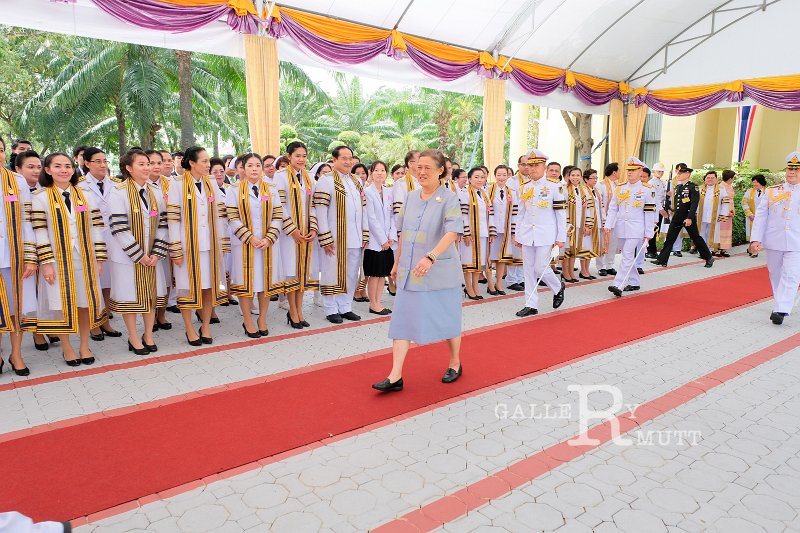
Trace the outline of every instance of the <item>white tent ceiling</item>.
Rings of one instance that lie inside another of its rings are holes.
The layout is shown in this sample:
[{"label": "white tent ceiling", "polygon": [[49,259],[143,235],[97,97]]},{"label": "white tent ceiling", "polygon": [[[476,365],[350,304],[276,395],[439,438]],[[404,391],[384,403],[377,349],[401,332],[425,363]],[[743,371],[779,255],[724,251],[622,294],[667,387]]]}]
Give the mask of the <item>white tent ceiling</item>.
[{"label": "white tent ceiling", "polygon": [[[286,0],[277,4],[385,29],[396,27],[402,32],[477,50],[483,50],[629,84],[653,89],[707,84],[757,77],[797,74],[800,69],[794,54],[796,50],[796,23],[800,18],[800,0],[370,0]],[[242,37],[229,29],[223,20],[187,34],[173,34],[130,26],[103,12],[88,0],[77,0],[75,4],[54,3],[49,0],[3,0],[0,23],[56,32],[243,57]],[[447,83],[428,78],[408,61],[395,61],[383,55],[359,66],[332,65],[308,53],[287,37],[278,42],[281,59],[302,65],[321,66],[378,79],[476,94],[482,93],[480,77],[472,75]],[[509,82],[509,99],[577,111],[604,112],[604,108],[587,107],[572,96],[558,91],[543,97],[531,97]]]}]

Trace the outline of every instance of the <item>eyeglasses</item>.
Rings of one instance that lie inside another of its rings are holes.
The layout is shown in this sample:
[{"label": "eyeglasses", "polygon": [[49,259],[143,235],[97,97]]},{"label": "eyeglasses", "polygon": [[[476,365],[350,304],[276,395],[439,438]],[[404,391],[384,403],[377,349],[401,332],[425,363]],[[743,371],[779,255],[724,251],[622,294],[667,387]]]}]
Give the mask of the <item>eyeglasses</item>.
[{"label": "eyeglasses", "polygon": [[91,160],[87,162],[91,163],[105,165],[109,164],[108,163],[108,161],[104,159],[100,160]]}]

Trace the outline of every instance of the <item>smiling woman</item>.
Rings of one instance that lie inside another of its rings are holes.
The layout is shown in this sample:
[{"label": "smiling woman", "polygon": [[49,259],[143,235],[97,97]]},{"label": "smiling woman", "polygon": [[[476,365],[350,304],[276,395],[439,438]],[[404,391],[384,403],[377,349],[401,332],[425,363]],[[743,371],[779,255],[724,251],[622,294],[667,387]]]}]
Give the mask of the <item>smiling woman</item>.
[{"label": "smiling woman", "polygon": [[426,150],[419,155],[416,168],[420,187],[409,193],[397,216],[399,232],[397,255],[391,273],[397,284],[397,293],[389,329],[389,337],[393,339],[393,366],[388,378],[372,386],[381,392],[403,390],[402,367],[411,343],[424,344],[447,340],[450,351],[450,363],[442,379],[444,383],[452,383],[461,376],[460,352],[461,336],[461,266],[455,242],[464,232],[460,203],[457,196],[439,181],[445,172],[445,157],[438,150]]}]

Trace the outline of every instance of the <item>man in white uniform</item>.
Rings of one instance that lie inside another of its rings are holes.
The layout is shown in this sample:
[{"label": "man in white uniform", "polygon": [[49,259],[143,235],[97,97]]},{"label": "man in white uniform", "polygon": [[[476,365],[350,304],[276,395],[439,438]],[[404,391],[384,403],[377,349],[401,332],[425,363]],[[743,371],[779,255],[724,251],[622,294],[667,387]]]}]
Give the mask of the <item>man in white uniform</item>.
[{"label": "man in white uniform", "polygon": [[784,183],[766,188],[766,194],[762,194],[757,206],[752,228],[750,250],[752,254],[763,250],[767,251],[767,262],[775,303],[770,319],[775,324],[782,324],[784,317],[790,314],[794,305],[800,283],[800,184],[800,152],[796,151],[786,156],[787,166]]},{"label": "man in white uniform", "polygon": [[516,222],[515,246],[521,247],[525,280],[525,306],[515,314],[521,318],[538,314],[538,286],[537,282],[540,277],[553,293],[553,308],[559,308],[564,300],[565,283],[559,280],[549,265],[553,246],[562,248],[566,240],[566,198],[563,186],[558,180],[543,178],[545,171],[545,163],[548,158],[544,153],[538,150],[530,150],[529,155],[530,180],[522,184],[519,193],[519,209]]},{"label": "man in white uniform", "polygon": [[362,318],[352,311],[353,296],[358,283],[358,274],[363,258],[363,251],[370,240],[365,198],[360,180],[350,174],[353,164],[353,154],[350,148],[340,145],[333,150],[332,172],[321,176],[314,189],[314,207],[317,219],[319,243],[323,253],[320,258],[321,277],[320,285],[326,317],[331,323],[340,324],[344,319],[356,321]]},{"label": "man in white uniform", "polygon": [[636,254],[653,236],[656,210],[654,186],[641,182],[643,163],[635,157],[631,157],[626,161],[627,183],[616,186],[604,228],[607,237],[612,230],[615,234],[622,252],[621,264],[613,283],[608,290],[618,297],[622,296],[623,291],[632,291],[639,290],[639,274],[635,267]]},{"label": "man in white uniform", "polygon": [[[598,191],[604,214],[604,221],[608,216],[608,211],[612,201],[616,187],[619,181],[619,164],[615,162],[607,164],[604,170],[604,179],[597,184]],[[598,257],[596,262],[599,276],[616,275],[615,264],[615,258],[620,247],[617,241],[616,235],[613,233],[604,232],[604,244],[607,249],[605,254]]]},{"label": "man in white uniform", "polygon": [[[510,177],[507,182],[507,186],[512,190],[517,198],[521,185],[529,180],[530,170],[529,160],[534,151],[529,149],[527,152],[518,158],[518,172]],[[508,265],[506,277],[506,285],[508,289],[518,291],[525,291],[525,281],[523,267],[518,264]],[[515,261],[521,262],[521,250],[516,247],[512,247],[512,256]]]}]

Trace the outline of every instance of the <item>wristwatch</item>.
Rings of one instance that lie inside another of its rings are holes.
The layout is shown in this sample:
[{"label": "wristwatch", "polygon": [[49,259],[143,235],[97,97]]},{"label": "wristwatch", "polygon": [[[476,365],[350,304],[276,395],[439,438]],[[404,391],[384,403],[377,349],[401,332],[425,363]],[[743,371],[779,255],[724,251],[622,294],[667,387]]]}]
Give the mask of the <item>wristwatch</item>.
[{"label": "wristwatch", "polygon": [[436,260],[436,256],[432,253],[428,252],[425,256],[427,258],[431,261],[432,265]]}]

